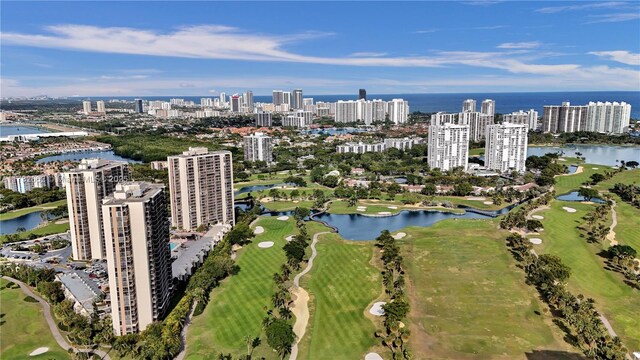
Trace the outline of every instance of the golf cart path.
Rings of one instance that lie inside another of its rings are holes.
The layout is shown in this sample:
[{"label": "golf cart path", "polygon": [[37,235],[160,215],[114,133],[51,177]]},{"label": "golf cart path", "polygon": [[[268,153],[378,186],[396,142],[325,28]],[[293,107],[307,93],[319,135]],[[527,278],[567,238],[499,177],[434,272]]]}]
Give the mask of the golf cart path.
[{"label": "golf cart path", "polygon": [[24,283],[16,279],[6,276],[1,277],[18,284],[25,295],[30,296],[38,301],[42,306],[44,315],[50,330],[54,338],[60,347],[66,351],[73,349],[74,351],[87,352],[92,352],[100,357],[101,359],[110,360],[110,356],[104,351],[97,349],[93,350],[76,348],[70,345],[65,338],[60,332],[51,314],[51,309],[49,303],[36,294]]},{"label": "golf cart path", "polygon": [[311,246],[312,253],[308,261],[306,268],[294,277],[292,293],[297,296],[291,309],[296,318],[296,321],[293,327],[293,330],[296,335],[296,341],[292,347],[289,360],[296,360],[298,352],[298,345],[300,341],[304,336],[309,318],[309,313],[308,304],[309,296],[307,292],[302,288],[299,285],[300,278],[308,273],[312,269],[313,261],[317,255],[316,245],[318,241],[319,235],[328,234],[331,232],[322,232],[314,234]]},{"label": "golf cart path", "polygon": [[609,232],[606,237],[608,241],[609,241],[611,246],[616,245],[619,243],[615,240],[615,236],[616,234],[614,230],[614,229],[617,225],[618,221],[617,220],[617,214],[615,208],[617,204],[615,201],[611,200],[613,203],[611,207],[612,223],[609,228]]}]

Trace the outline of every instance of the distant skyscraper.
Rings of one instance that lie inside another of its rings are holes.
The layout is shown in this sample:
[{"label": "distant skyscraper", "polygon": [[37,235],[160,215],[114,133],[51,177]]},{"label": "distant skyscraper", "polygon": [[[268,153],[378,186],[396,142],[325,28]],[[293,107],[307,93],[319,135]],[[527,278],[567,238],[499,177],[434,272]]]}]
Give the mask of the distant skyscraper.
[{"label": "distant skyscraper", "polygon": [[119,336],[145,330],[152,322],[161,320],[169,306],[172,282],[171,261],[169,246],[170,229],[167,214],[167,203],[163,185],[140,182],[118,184],[113,195],[107,198],[101,207],[107,250],[107,263],[111,303],[111,314],[114,331]]},{"label": "distant skyscraper", "polygon": [[586,123],[588,108],[588,106],[573,106],[568,102],[563,102],[561,106],[544,106],[544,110],[542,124],[542,131],[545,132],[560,133],[567,132],[586,131]]},{"label": "distant skyscraper", "polygon": [[144,112],[143,101],[142,99],[136,99],[134,100],[135,108],[135,112],[138,113],[142,113]]},{"label": "distant skyscraper", "polygon": [[484,99],[481,105],[481,113],[494,116],[495,114],[495,101],[490,99]]},{"label": "distant skyscraper", "polygon": [[617,102],[589,102],[587,112],[586,126],[586,131],[605,133],[621,134],[625,132],[629,126],[631,110],[631,105],[624,102],[619,103]]},{"label": "distant skyscraper", "polygon": [[78,260],[105,259],[106,253],[100,208],[103,199],[112,193],[118,182],[129,180],[128,163],[96,159],[83,159],[77,169],[65,174],[65,180],[73,259]]},{"label": "distant skyscraper", "polygon": [[106,111],[105,102],[101,100],[99,101],[97,101],[97,112],[102,114],[106,114]]},{"label": "distant skyscraper", "polygon": [[428,164],[433,169],[438,168],[443,171],[451,170],[457,167],[461,167],[466,171],[468,165],[469,141],[469,125],[464,125],[445,124],[443,125],[433,125],[429,126],[428,152]]},{"label": "distant skyscraper", "polygon": [[510,114],[503,114],[503,122],[507,123],[518,124],[522,124],[527,125],[529,130],[537,130],[537,124],[538,112],[533,109],[531,109],[528,111],[519,110],[518,112],[513,112]]},{"label": "distant skyscraper", "polygon": [[220,99],[221,106],[225,103],[226,103],[227,99],[226,101],[226,94],[225,92],[221,92],[219,95],[219,99]]},{"label": "distant skyscraper", "polygon": [[359,89],[359,99],[363,99],[366,100],[366,90],[364,89]]},{"label": "distant skyscraper", "polygon": [[295,109],[302,109],[303,107],[303,94],[302,89],[295,89],[293,92],[293,99],[292,108]]},{"label": "distant skyscraper", "polygon": [[254,104],[253,96],[253,92],[249,90],[245,94],[245,105],[247,108],[247,112],[251,113],[253,112]]},{"label": "distant skyscraper", "polygon": [[83,112],[85,115],[89,115],[91,112],[91,101],[83,101]]},{"label": "distant skyscraper", "polygon": [[336,103],[335,121],[339,123],[352,123],[357,121],[357,102],[350,100],[346,101],[340,100]]},{"label": "distant skyscraper", "polygon": [[248,136],[244,136],[244,160],[253,162],[258,161],[264,161],[267,163],[271,163],[273,161],[272,152],[272,146],[271,137],[267,136],[262,133],[258,132]]},{"label": "distant skyscraper", "polygon": [[272,102],[275,106],[283,104],[284,100],[283,90],[273,90],[272,95]]},{"label": "distant skyscraper", "polygon": [[260,111],[254,115],[255,117],[255,123],[256,127],[271,127],[272,125],[272,115],[270,112]]},{"label": "distant skyscraper", "polygon": [[478,142],[485,138],[486,132],[486,127],[494,123],[494,116],[489,114],[485,114],[477,112],[463,112],[458,114],[458,119],[457,124],[464,125],[469,125],[469,139],[474,142]]},{"label": "distant skyscraper", "polygon": [[191,148],[180,155],[168,157],[169,182],[172,225],[179,229],[192,230],[203,224],[234,224],[234,204],[232,158],[230,151],[221,151],[209,152],[207,148]]},{"label": "distant skyscraper", "polygon": [[510,171],[516,171],[522,173],[525,171],[525,163],[527,155],[527,138],[528,124],[519,124],[503,123],[488,126],[486,132],[485,161],[485,168],[495,170],[502,173]]},{"label": "distant skyscraper", "polygon": [[240,96],[237,94],[235,94],[231,96],[230,106],[231,112],[240,112],[241,102]]},{"label": "distant skyscraper", "polygon": [[468,112],[466,111],[472,112],[476,112],[476,100],[472,99],[467,99],[463,101],[462,112]]},{"label": "distant skyscraper", "polygon": [[291,92],[283,92],[283,104],[288,104],[290,109],[292,108],[292,96]]}]

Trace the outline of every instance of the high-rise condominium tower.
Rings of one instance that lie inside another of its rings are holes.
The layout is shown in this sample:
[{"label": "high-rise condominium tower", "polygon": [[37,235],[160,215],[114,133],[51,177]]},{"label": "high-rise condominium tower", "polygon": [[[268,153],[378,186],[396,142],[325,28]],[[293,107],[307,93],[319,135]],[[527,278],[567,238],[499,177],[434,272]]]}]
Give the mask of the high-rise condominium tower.
[{"label": "high-rise condominium tower", "polygon": [[104,259],[106,255],[105,242],[102,225],[101,210],[102,200],[113,192],[118,182],[129,180],[128,165],[124,162],[109,161],[100,159],[83,159],[76,170],[65,173],[65,181],[70,228],[73,259],[79,260]]},{"label": "high-rise condominium tower", "polygon": [[252,113],[253,112],[254,104],[253,96],[253,92],[249,90],[245,94],[245,105],[248,113]]},{"label": "high-rise condominium tower", "polygon": [[431,125],[429,128],[428,151],[428,163],[431,168],[438,168],[443,171],[447,171],[457,167],[462,167],[465,171],[468,165],[469,143],[469,125],[457,125],[448,123],[443,125]]},{"label": "high-rise condominium tower", "polygon": [[495,101],[490,99],[484,99],[481,105],[481,113],[493,116],[495,115]]},{"label": "high-rise condominium tower", "polygon": [[367,100],[366,99],[366,90],[364,89],[359,89],[359,99]]},{"label": "high-rise condominium tower", "polygon": [[293,97],[292,102],[293,100],[292,107],[294,109],[302,109],[303,107],[303,94],[302,89],[295,89],[293,92]]},{"label": "high-rise condominium tower", "polygon": [[258,161],[264,161],[269,164],[273,161],[272,154],[272,146],[271,137],[267,136],[261,132],[257,132],[249,136],[244,136],[244,160],[253,162]]},{"label": "high-rise condominium tower", "polygon": [[467,99],[463,101],[462,112],[468,112],[466,111],[472,112],[476,112],[476,100],[472,99]]},{"label": "high-rise condominium tower", "polygon": [[254,116],[255,116],[255,123],[256,127],[271,127],[272,125],[272,114],[269,112],[262,111],[258,111]]},{"label": "high-rise condominium tower", "polygon": [[408,101],[404,101],[403,99],[392,99],[392,101],[388,102],[388,109],[389,119],[395,124],[403,124],[407,122],[409,112],[409,108]]},{"label": "high-rise condominium tower", "polygon": [[116,334],[120,336],[145,330],[149,324],[162,319],[168,308],[172,285],[171,263],[169,245],[169,223],[167,217],[166,196],[162,185],[141,182],[119,183],[112,196],[106,198],[102,206],[102,214],[107,250],[107,262],[110,290],[112,324]]},{"label": "high-rise condominium tower", "polygon": [[232,156],[230,151],[221,151],[209,152],[207,148],[191,148],[180,155],[168,157],[169,182],[172,225],[180,229],[193,230],[203,224],[234,224],[234,196],[233,189]]},{"label": "high-rise condominium tower", "polygon": [[83,112],[86,116],[87,115],[91,113],[91,101],[83,101]]},{"label": "high-rise condominium tower", "polygon": [[284,98],[283,91],[281,90],[273,90],[272,93],[272,101],[273,105],[280,105],[284,103]]},{"label": "high-rise condominium tower", "polygon": [[138,113],[143,113],[144,111],[143,104],[143,100],[141,99],[136,99],[134,100],[135,108],[135,112]]},{"label": "high-rise condominium tower", "polygon": [[97,112],[103,114],[107,113],[106,112],[105,102],[101,100],[99,101],[97,101]]},{"label": "high-rise condominium tower", "polygon": [[516,171],[522,173],[525,171],[525,163],[527,155],[527,140],[528,124],[519,124],[503,123],[499,124],[489,125],[486,130],[485,165],[487,169],[495,170],[502,173],[510,171]]}]

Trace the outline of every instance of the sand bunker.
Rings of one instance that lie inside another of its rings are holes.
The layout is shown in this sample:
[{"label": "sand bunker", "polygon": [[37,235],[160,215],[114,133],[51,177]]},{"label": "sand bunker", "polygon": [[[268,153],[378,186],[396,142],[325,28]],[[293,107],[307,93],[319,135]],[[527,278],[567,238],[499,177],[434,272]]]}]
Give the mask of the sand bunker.
[{"label": "sand bunker", "polygon": [[288,242],[289,242],[293,241],[294,237],[294,235],[289,235],[291,236],[288,236],[284,239]]},{"label": "sand bunker", "polygon": [[258,247],[263,248],[269,248],[273,246],[274,244],[274,242],[272,241],[267,241],[263,242],[260,242],[258,245]]},{"label": "sand bunker", "polygon": [[276,219],[282,221],[287,221],[289,218],[289,216],[281,216]]},{"label": "sand bunker", "polygon": [[532,215],[531,217],[534,219],[539,220],[543,220],[544,218],[543,216],[539,215]]},{"label": "sand bunker", "polygon": [[533,244],[538,245],[542,243],[542,239],[538,238],[529,238],[529,241]]},{"label": "sand bunker", "polygon": [[483,201],[487,199],[484,197],[468,197],[465,199],[475,201]]},{"label": "sand bunker", "polygon": [[398,207],[396,206],[388,206],[389,209],[398,209]]},{"label": "sand bunker", "polygon": [[391,215],[391,213],[389,212],[378,212],[378,215]]},{"label": "sand bunker", "polygon": [[67,219],[61,219],[56,221],[55,220],[55,224],[62,224],[69,223],[69,220]]},{"label": "sand bunker", "polygon": [[403,232],[400,232],[392,236],[393,238],[397,240],[400,239],[404,238],[407,234]]},{"label": "sand bunker", "polygon": [[369,311],[371,315],[380,316],[384,315],[384,311],[382,308],[382,306],[386,304],[386,302],[377,302],[373,304]]},{"label": "sand bunker", "polygon": [[567,160],[563,158],[560,158],[557,160],[562,161],[567,161]]},{"label": "sand bunker", "polygon": [[570,213],[575,213],[577,210],[573,208],[569,207],[563,207],[562,209]]},{"label": "sand bunker", "polygon": [[254,234],[257,235],[264,233],[265,230],[264,229],[262,226],[257,226],[254,231]]},{"label": "sand bunker", "polygon": [[592,170],[597,170],[600,168],[594,167],[593,166]]},{"label": "sand bunker", "polygon": [[374,352],[371,352],[365,355],[365,360],[383,360],[383,359],[379,354]]},{"label": "sand bunker", "polygon": [[362,212],[366,211],[367,208],[364,206],[358,206],[356,210]]},{"label": "sand bunker", "polygon": [[39,347],[30,353],[29,356],[37,356],[45,353],[49,351],[49,348],[47,347]]},{"label": "sand bunker", "polygon": [[493,203],[493,201],[484,201],[483,204],[488,205],[494,204]]}]

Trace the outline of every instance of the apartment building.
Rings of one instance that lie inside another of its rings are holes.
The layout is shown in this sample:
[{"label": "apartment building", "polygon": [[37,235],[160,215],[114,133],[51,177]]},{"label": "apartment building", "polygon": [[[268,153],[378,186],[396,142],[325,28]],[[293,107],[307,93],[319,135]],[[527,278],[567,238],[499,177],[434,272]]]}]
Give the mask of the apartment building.
[{"label": "apartment building", "polygon": [[522,173],[526,170],[525,165],[527,154],[528,137],[527,139],[528,128],[528,124],[521,124],[503,123],[488,126],[486,131],[485,160],[485,168],[503,173],[505,172],[516,171]]},{"label": "apartment building", "polygon": [[272,147],[272,138],[260,132],[257,132],[249,136],[245,136],[243,139],[244,147],[244,160],[253,162],[258,161],[264,161],[268,164],[273,162]]},{"label": "apartment building", "polygon": [[469,146],[469,125],[445,124],[443,125],[431,125],[429,128],[428,151],[428,163],[431,168],[438,168],[443,171],[451,170],[457,167],[461,167],[466,171],[468,166]]}]

